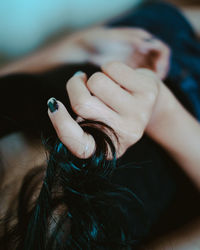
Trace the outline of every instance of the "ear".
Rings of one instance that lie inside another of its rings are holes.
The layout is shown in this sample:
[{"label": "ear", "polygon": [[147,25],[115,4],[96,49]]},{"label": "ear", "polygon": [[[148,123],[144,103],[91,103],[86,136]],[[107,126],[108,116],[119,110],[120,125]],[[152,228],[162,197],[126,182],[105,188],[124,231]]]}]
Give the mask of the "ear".
[{"label": "ear", "polygon": [[129,58],[128,65],[134,68],[147,68],[155,72],[159,77],[159,78],[163,80],[166,76],[168,72],[169,68],[170,49],[169,49],[167,45],[156,39],[151,39],[152,41],[149,40],[148,43],[145,41],[141,41],[133,51],[132,55]]}]

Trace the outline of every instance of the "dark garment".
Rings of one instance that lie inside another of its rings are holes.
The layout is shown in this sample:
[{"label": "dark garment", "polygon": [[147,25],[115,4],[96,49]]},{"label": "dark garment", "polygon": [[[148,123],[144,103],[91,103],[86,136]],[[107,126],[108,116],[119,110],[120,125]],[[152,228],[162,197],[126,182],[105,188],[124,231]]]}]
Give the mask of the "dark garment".
[{"label": "dark garment", "polygon": [[[195,216],[199,214],[200,208],[199,195],[188,179],[164,151],[154,142],[145,135],[140,141],[130,148],[122,158],[118,160],[119,165],[124,167],[116,171],[113,177],[113,181],[131,189],[143,203],[143,207],[140,212],[129,204],[127,206],[127,210],[130,215],[129,226],[133,235],[139,238],[147,236],[155,236],[166,231],[177,227]],[[21,130],[29,134],[42,134],[50,135],[55,134],[47,115],[46,101],[53,96],[62,101],[73,116],[74,116],[69,104],[69,99],[65,91],[65,84],[67,79],[78,70],[84,71],[89,75],[99,70],[97,67],[90,65],[77,65],[75,66],[66,65],[42,74],[33,75],[29,74],[18,74],[5,76],[0,78],[0,91],[1,95],[0,104],[1,109],[0,116],[0,137],[14,131]],[[157,4],[148,4],[125,17],[108,24],[114,26],[135,26],[144,28],[165,41],[172,49],[171,68],[166,83],[177,95],[177,96],[189,110],[199,118],[200,107],[199,86],[200,74],[198,69],[200,46],[197,41],[193,31],[191,27],[178,11],[169,5],[159,3]]]},{"label": "dark garment", "polygon": [[191,26],[180,12],[174,6],[158,1],[156,3],[149,3],[144,5],[136,10],[131,12],[124,18],[117,19],[109,23],[109,26],[113,27],[118,26],[138,27],[146,30],[165,42],[171,48],[172,54],[170,63],[171,67],[166,80],[166,84],[174,91],[177,96],[197,118],[200,121],[200,43],[194,31]]},{"label": "dark garment", "polygon": [[[172,55],[171,53],[170,69],[167,77],[165,80],[166,85],[174,92],[177,97],[192,114],[200,121],[200,43],[194,31],[191,26],[180,12],[173,6],[160,1],[152,3],[148,3],[137,9],[131,12],[123,18],[116,19],[109,23],[108,26],[113,27],[117,26],[136,27],[143,28],[165,42],[171,49]],[[166,200],[173,196],[173,200],[166,213],[164,213],[157,225],[152,229],[152,233],[159,234],[185,223],[192,218],[199,215],[200,203],[199,194],[181,170],[175,164],[171,164],[165,162],[164,166],[168,165],[168,169],[165,173],[170,172],[174,178],[164,182],[162,179],[164,173],[163,166],[162,169],[163,172],[154,177],[157,184],[157,188],[162,190],[157,191],[165,196]],[[149,181],[150,180],[153,185],[153,176],[156,171],[148,172]],[[152,195],[150,204],[154,206],[155,202],[153,204],[153,197]],[[157,152],[155,156],[157,159],[161,152]],[[162,211],[162,209],[153,212],[155,212],[159,218],[158,211]],[[154,152],[159,149],[153,149]],[[162,176],[162,177],[159,181],[159,176]],[[140,188],[142,186],[140,182]]]}]

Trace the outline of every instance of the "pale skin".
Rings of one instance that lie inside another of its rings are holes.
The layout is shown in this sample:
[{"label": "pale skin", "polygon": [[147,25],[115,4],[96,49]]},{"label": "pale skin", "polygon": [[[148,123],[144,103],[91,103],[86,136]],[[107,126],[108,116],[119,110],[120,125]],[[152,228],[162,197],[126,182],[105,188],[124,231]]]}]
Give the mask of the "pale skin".
[{"label": "pale skin", "polygon": [[[120,62],[112,62],[102,66],[102,72],[94,73],[88,80],[84,72],[74,76],[67,82],[67,89],[72,107],[75,113],[80,117],[84,119],[98,120],[104,122],[115,130],[119,139],[119,145],[117,149],[118,156],[121,156],[128,148],[139,140],[145,132],[157,142],[163,146],[182,167],[193,180],[199,189],[200,187],[200,171],[199,164],[200,158],[198,153],[200,146],[200,124],[188,113],[171,92],[157,76],[153,72],[146,69],[138,69],[134,70],[128,66]],[[81,158],[86,158],[90,156],[95,148],[95,143],[93,137],[83,132],[83,131],[76,121],[72,119],[65,107],[59,102],[59,108],[55,113],[48,112],[51,120],[61,141],[76,155]]]},{"label": "pale skin", "polygon": [[155,38],[147,31],[137,28],[114,28],[96,27],[74,33],[41,50],[34,53],[30,56],[25,57],[17,61],[4,66],[0,70],[0,75],[4,75],[13,72],[39,72],[61,64],[62,63],[91,62],[100,66],[105,63],[116,60],[119,60],[134,68],[144,67],[152,70],[162,79],[166,76],[169,65],[170,48],[161,41]]},{"label": "pale skin", "polygon": [[[155,103],[159,86],[159,79],[152,73],[145,69],[140,69],[134,70],[122,63],[115,62],[108,65],[102,66],[103,74],[101,71],[94,74],[87,80],[86,75],[82,72],[78,77],[76,75],[69,80],[67,84],[67,88],[72,108],[78,116],[84,119],[98,120],[105,123],[114,129],[117,134],[119,141],[119,145],[117,149],[117,155],[120,156],[132,145],[140,139],[149,120]],[[93,137],[83,132],[83,131],[76,121],[72,119],[67,111],[60,102],[59,105],[59,110],[53,113],[48,112],[54,126],[61,141],[77,156],[81,158],[86,158],[91,155],[95,148],[95,143]],[[84,151],[86,147],[88,151]]]},{"label": "pale skin", "polygon": [[[200,188],[200,169],[199,165],[200,157],[198,153],[200,146],[200,125],[185,109],[178,101],[168,88],[164,84],[153,72],[146,69],[138,69],[134,70],[120,62],[113,62],[102,66],[102,73],[96,73],[89,78],[83,73],[77,74],[70,79],[67,84],[67,89],[72,107],[79,117],[89,119],[102,121],[110,126],[116,131],[120,143],[117,149],[118,156],[121,156],[126,150],[130,146],[137,142],[142,136],[144,132],[165,148],[169,153],[192,179],[198,188]],[[48,111],[49,116],[61,141],[76,155],[81,158],[86,158],[90,156],[95,148],[95,143],[93,137],[85,133],[75,120],[73,120],[64,106],[59,101],[59,108],[56,112],[52,113]],[[151,245],[144,247],[144,249],[158,250],[163,249],[168,250],[173,248],[175,250],[197,249],[200,245],[199,236],[199,224],[184,229],[156,242]],[[81,98],[76,98],[81,94]]]},{"label": "pale skin", "polygon": [[[178,163],[191,178],[199,189],[200,187],[200,170],[199,166],[200,156],[198,150],[200,147],[200,124],[185,109],[165,85],[162,80],[167,73],[170,53],[168,47],[163,43],[156,39],[152,41],[148,41],[151,37],[150,33],[137,29],[117,29],[107,30],[98,27],[97,29],[82,32],[75,34],[69,39],[64,39],[56,45],[23,60],[1,69],[0,74],[23,71],[30,72],[36,72],[51,68],[63,62],[88,61],[94,62],[101,66],[102,72],[96,73],[89,78],[83,73],[72,77],[67,83],[67,87],[72,107],[79,117],[102,121],[112,127],[118,135],[120,144],[117,148],[118,157],[122,155],[128,148],[135,143],[146,133],[163,147]],[[75,154],[79,157],[86,158],[91,155],[95,147],[94,139],[89,135],[85,134],[77,122],[71,118],[68,112],[63,105],[59,101],[59,110],[53,113],[48,112],[51,120],[61,141]],[[109,58],[102,51],[95,39],[99,33],[106,44],[115,40],[127,50],[132,47],[132,56],[119,54],[117,58],[114,54],[110,53]],[[83,52],[79,58],[74,58],[74,53],[78,49]],[[156,52],[157,56],[150,60],[152,51]],[[165,244],[165,249],[172,249]],[[183,234],[183,241],[187,238]],[[173,249],[182,249],[176,246]],[[192,249],[192,242],[189,249]],[[93,52],[94,47],[96,52]]]}]

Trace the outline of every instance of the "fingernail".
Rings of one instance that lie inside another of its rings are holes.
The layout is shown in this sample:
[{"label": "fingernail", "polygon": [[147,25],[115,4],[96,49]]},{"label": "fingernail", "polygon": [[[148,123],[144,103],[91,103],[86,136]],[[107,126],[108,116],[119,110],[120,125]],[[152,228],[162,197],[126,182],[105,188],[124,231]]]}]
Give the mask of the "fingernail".
[{"label": "fingernail", "polygon": [[49,99],[47,103],[48,107],[52,114],[53,113],[57,110],[58,110],[58,104],[56,99],[52,97],[52,98]]},{"label": "fingernail", "polygon": [[86,74],[82,71],[78,71],[72,76],[84,76]]}]

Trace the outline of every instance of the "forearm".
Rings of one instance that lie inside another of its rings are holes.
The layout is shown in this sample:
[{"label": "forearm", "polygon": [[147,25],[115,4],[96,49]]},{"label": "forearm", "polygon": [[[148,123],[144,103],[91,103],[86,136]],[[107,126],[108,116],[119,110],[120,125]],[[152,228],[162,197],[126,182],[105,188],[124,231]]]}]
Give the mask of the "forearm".
[{"label": "forearm", "polygon": [[12,73],[21,72],[25,72],[32,73],[41,72],[57,66],[60,64],[71,63],[76,62],[80,63],[86,61],[87,56],[81,48],[77,46],[77,41],[81,33],[79,32],[65,36],[59,41],[55,42],[51,45],[49,45],[45,48],[43,48],[27,56],[2,67],[0,70],[0,76]]},{"label": "forearm", "polygon": [[84,43],[82,38],[87,37],[89,33],[93,34],[93,32],[98,32],[99,29],[102,29],[101,24],[100,26],[96,26],[76,32],[64,36],[59,40],[50,45],[46,46],[46,47],[39,50],[34,53],[27,56],[26,57],[4,66],[0,70],[0,76],[7,74],[18,72],[24,72],[35,73],[44,71],[57,66],[61,64],[72,63],[83,63],[87,62],[92,49],[91,46],[86,43]]},{"label": "forearm", "polygon": [[200,189],[200,125],[196,119],[192,117],[190,113],[184,108],[172,94],[170,94],[170,102],[163,100],[163,110],[153,121],[147,129],[147,133],[167,151],[191,178]]},{"label": "forearm", "polygon": [[[20,72],[26,72],[30,73],[43,71],[57,65],[57,58],[55,54],[56,50],[55,45],[54,46],[50,46],[44,49],[38,51],[19,59],[19,60],[10,63],[1,67],[0,72],[0,76],[2,76],[13,73]],[[67,54],[68,49],[68,45],[66,42],[66,49],[65,54]]]}]

